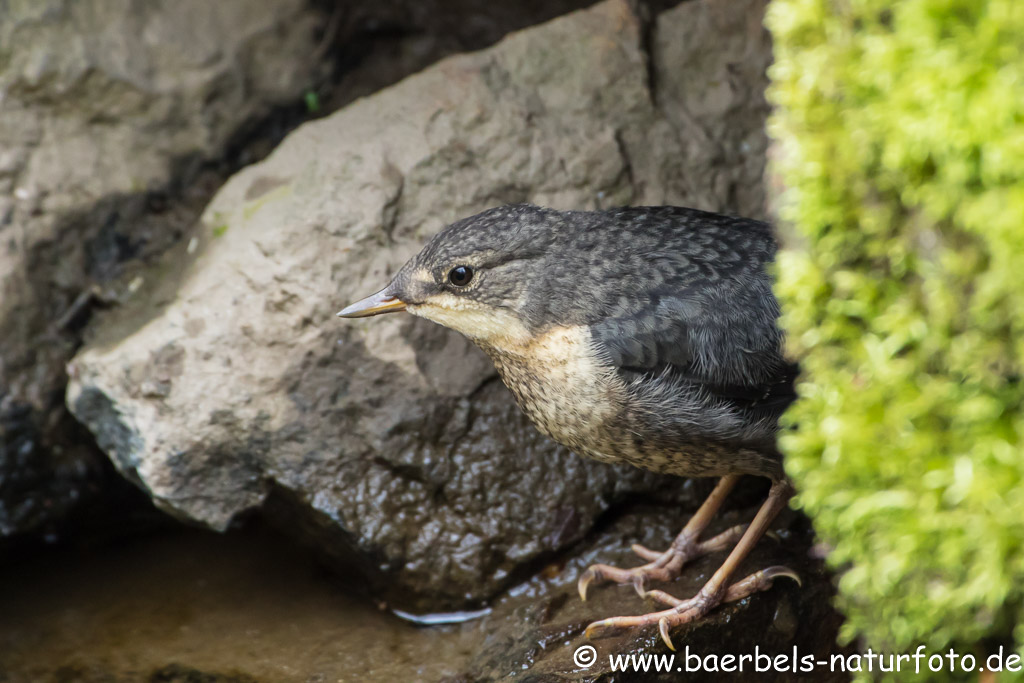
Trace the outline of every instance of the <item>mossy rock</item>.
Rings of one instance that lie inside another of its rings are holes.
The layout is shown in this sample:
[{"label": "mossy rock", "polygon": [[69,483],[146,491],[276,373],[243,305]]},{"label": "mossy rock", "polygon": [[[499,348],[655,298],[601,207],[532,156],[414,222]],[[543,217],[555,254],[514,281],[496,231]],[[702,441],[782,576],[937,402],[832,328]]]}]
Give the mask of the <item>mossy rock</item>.
[{"label": "mossy rock", "polygon": [[[843,636],[888,652],[912,651],[919,646],[974,655],[980,667],[991,650],[1024,655],[1024,146],[1024,4],[1018,0],[853,0],[774,0],[766,20],[777,44],[770,96],[777,108],[769,126],[776,145],[774,172],[784,186],[777,204],[787,244],[778,261],[778,285],[791,352],[802,361],[800,398],[784,418],[789,428],[781,439],[789,471],[799,487],[798,503],[813,519],[818,535],[832,547],[830,561],[840,572],[840,606],[847,616]],[[978,672],[950,674],[948,668],[936,678],[977,678]],[[1021,680],[1024,674],[1004,674],[1000,680]]]}]

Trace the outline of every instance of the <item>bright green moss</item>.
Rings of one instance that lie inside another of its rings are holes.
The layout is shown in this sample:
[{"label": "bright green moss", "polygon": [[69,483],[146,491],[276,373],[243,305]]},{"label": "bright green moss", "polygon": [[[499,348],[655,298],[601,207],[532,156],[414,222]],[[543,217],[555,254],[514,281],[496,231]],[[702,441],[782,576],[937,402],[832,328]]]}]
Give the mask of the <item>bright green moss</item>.
[{"label": "bright green moss", "polygon": [[804,367],[799,400],[785,417],[794,429],[782,438],[788,469],[801,492],[797,501],[812,517],[820,536],[834,547],[830,561],[842,571],[839,601],[848,619],[843,635],[891,652],[925,645],[979,655],[1000,641],[1024,655],[1024,165],[1024,3],[1019,0],[773,0],[767,21],[777,43],[771,97],[777,109],[769,128],[778,146],[774,169],[786,186],[779,203],[788,248],[780,255],[778,288],[791,347]]}]

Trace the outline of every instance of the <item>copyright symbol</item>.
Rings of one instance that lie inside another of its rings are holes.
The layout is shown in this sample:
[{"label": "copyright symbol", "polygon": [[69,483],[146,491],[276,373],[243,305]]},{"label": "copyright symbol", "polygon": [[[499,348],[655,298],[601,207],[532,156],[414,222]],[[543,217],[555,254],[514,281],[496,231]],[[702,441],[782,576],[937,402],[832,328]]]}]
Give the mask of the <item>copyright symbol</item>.
[{"label": "copyright symbol", "polygon": [[596,662],[597,656],[596,649],[590,645],[583,645],[575,650],[573,657],[574,663],[581,668],[589,668]]}]

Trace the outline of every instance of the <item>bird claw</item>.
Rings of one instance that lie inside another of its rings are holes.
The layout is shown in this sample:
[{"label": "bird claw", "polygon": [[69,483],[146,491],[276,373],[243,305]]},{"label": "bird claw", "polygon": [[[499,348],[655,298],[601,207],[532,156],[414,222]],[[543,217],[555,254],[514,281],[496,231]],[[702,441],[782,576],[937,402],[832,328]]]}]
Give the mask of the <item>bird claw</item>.
[{"label": "bird claw", "polygon": [[675,648],[670,635],[670,628],[698,620],[722,603],[736,601],[758,592],[770,589],[775,579],[782,577],[794,579],[801,586],[799,575],[793,570],[784,566],[773,566],[757,572],[730,586],[723,593],[710,588],[710,583],[693,597],[686,600],[676,598],[661,590],[647,590],[643,596],[669,606],[670,609],[643,615],[613,617],[592,623],[585,630],[586,638],[602,638],[624,628],[649,625],[657,623],[660,636],[665,644],[675,652]]},{"label": "bird claw", "polygon": [[587,598],[587,591],[589,584],[597,577],[593,567],[586,569],[580,577],[577,584],[577,588],[582,602],[585,602]]},{"label": "bird claw", "polygon": [[697,557],[728,548],[735,544],[747,528],[746,523],[731,528],[706,541],[698,542],[692,538],[681,544],[678,538],[670,548],[662,552],[657,552],[636,543],[632,547],[633,552],[649,562],[640,566],[626,569],[600,564],[591,565],[580,577],[577,584],[581,600],[585,601],[590,584],[611,581],[621,584],[631,584],[642,599],[648,596],[650,580],[670,581],[678,577],[685,563]]},{"label": "bird claw", "polygon": [[792,579],[797,583],[798,587],[802,587],[802,581],[799,575],[793,570],[788,567],[782,566],[773,566],[762,570],[759,573],[764,575],[764,579],[769,582],[769,587],[776,578],[784,577]]},{"label": "bird claw", "polygon": [[616,618],[611,618],[591,623],[587,626],[584,632],[585,637],[589,639],[597,639],[608,636],[621,628],[614,623]]},{"label": "bird claw", "polygon": [[589,639],[593,639],[605,637],[627,628],[641,626],[657,625],[662,639],[671,650],[676,650],[669,634],[669,629],[675,626],[697,620],[717,605],[719,601],[701,594],[687,600],[669,599],[676,605],[670,609],[643,615],[611,617],[588,625],[585,630],[585,636]]},{"label": "bird claw", "polygon": [[676,650],[669,634],[669,623],[667,618],[663,617],[658,622],[659,633],[663,641],[671,651],[676,651]]}]

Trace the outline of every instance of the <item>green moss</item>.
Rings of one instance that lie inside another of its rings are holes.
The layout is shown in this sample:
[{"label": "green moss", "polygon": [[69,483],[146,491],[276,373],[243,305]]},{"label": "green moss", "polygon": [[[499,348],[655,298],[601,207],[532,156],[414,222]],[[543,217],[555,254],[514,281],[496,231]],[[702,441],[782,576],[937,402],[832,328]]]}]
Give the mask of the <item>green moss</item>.
[{"label": "green moss", "polygon": [[308,113],[312,114],[316,114],[320,112],[321,107],[319,95],[315,91],[307,90],[304,94],[304,101]]},{"label": "green moss", "polygon": [[980,655],[1001,642],[1024,656],[1024,192],[1024,4],[1018,0],[849,0],[774,0],[767,19],[777,44],[770,96],[777,108],[769,127],[779,151],[773,166],[785,185],[779,204],[788,246],[779,257],[777,286],[791,347],[804,366],[799,400],[785,418],[792,428],[782,439],[788,470],[801,490],[797,502],[810,514],[821,537],[834,547],[830,560],[841,572],[839,602],[848,618],[843,635],[889,651],[911,650],[920,644]]}]

